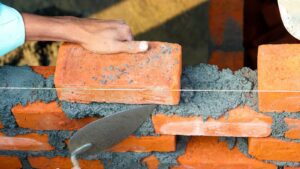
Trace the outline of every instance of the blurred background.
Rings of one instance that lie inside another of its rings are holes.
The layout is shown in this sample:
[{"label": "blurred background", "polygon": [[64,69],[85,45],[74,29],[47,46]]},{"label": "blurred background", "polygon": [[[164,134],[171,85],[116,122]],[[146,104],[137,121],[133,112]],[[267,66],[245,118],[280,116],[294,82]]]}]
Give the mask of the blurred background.
[{"label": "blurred background", "polygon": [[[16,0],[1,0],[1,2],[17,9],[22,12],[26,12],[49,16],[54,16],[69,15],[81,17],[88,17],[104,19],[124,19],[132,28],[136,40],[143,40],[164,41],[178,43],[183,46],[183,61],[185,65],[192,65],[200,63],[206,63],[215,64],[222,68],[229,68],[236,70],[244,66],[256,68],[257,49],[260,44],[281,43],[294,43],[298,41],[290,36],[284,28],[281,21],[276,0],[28,0],[24,1]],[[26,44],[2,58],[0,58],[0,65],[6,64],[13,65],[28,65],[32,66],[45,65],[55,65],[60,43],[52,42],[27,42]]]}]

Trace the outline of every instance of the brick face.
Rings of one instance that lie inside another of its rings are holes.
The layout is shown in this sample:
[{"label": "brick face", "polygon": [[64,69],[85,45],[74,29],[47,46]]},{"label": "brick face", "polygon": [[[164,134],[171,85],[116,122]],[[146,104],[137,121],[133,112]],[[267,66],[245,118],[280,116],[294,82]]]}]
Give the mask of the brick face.
[{"label": "brick face", "polygon": [[31,67],[33,71],[41,75],[45,78],[47,78],[52,75],[54,75],[55,71],[55,66],[33,66]]},{"label": "brick face", "polygon": [[73,120],[68,118],[64,113],[61,108],[57,103],[57,102],[46,103],[40,102],[34,102],[36,103],[29,104],[25,106],[19,105],[13,107],[12,112],[15,117],[19,127],[32,129],[37,130],[76,130],[81,128],[87,124],[97,119],[98,118],[93,118],[87,117],[89,118],[79,119]]},{"label": "brick face", "polygon": [[172,116],[168,116],[163,114],[159,114],[152,117],[153,124],[156,132],[160,134],[180,135],[209,136],[224,136],[247,137],[265,137],[269,136],[271,132],[271,128],[272,120],[270,117],[263,115],[254,111],[249,107],[245,106],[246,107],[239,107],[228,112],[228,117],[222,117],[218,120],[210,119],[204,122],[201,117],[188,117]]},{"label": "brick face", "polygon": [[180,166],[172,168],[175,169],[191,169],[189,168],[198,169],[221,169],[219,168],[226,169],[278,169],[275,165],[265,163],[258,160],[249,158],[240,152],[236,146],[233,150],[229,150],[227,143],[218,141],[218,138],[214,137],[192,137],[187,146],[186,151],[183,155],[178,158],[178,163],[179,161]]},{"label": "brick face", "polygon": [[145,163],[148,169],[158,169],[160,161],[159,163],[159,161],[156,156],[152,155],[151,156],[144,158],[142,162]]},{"label": "brick face", "polygon": [[213,51],[211,55],[210,59],[208,63],[211,64],[216,65],[221,69],[228,68],[234,71],[241,69],[244,65],[244,52],[233,52],[217,51]]},{"label": "brick face", "polygon": [[277,91],[279,90],[284,92],[258,92],[259,100],[259,110],[265,112],[296,112],[300,111],[300,98],[299,100],[300,92],[300,84],[298,79],[300,78],[300,71],[298,70],[300,65],[300,45],[289,45],[264,45],[259,47],[258,60],[258,90]]},{"label": "brick face", "polygon": [[41,135],[33,133],[29,134],[22,135],[18,135],[13,137],[9,137],[4,135],[0,133],[0,150],[12,150],[31,151],[38,151],[47,150],[51,150],[55,149],[48,143],[48,136],[46,135]]},{"label": "brick face", "polygon": [[[209,15],[210,16],[209,21],[210,35],[213,42],[215,44],[218,46],[222,45],[224,41],[225,30],[227,25],[227,22],[230,20],[234,21],[240,28],[242,32],[243,26],[243,19],[244,13],[243,15],[244,9],[244,0],[221,0],[223,1],[217,0],[210,0],[210,4]],[[226,32],[226,34],[229,34],[233,32],[231,32]],[[243,43],[241,42],[235,42],[238,43]]]},{"label": "brick face", "polygon": [[250,154],[256,158],[262,160],[268,160],[287,161],[300,162],[300,143],[292,142],[285,141],[273,138],[249,138],[249,154]]},{"label": "brick face", "polygon": [[0,168],[3,169],[21,169],[22,167],[22,165],[20,159],[18,157],[8,156],[1,156],[0,154]]},{"label": "brick face", "polygon": [[[29,157],[28,159],[32,167],[38,169],[70,169],[72,168],[72,164],[69,158],[61,157],[50,158],[42,157]],[[96,160],[79,160],[80,167],[83,169],[104,169],[104,167],[102,163],[100,161]]]},{"label": "brick face", "polygon": [[[178,104],[180,97],[180,79],[182,66],[181,55],[181,46],[176,44],[163,43],[159,42],[152,42],[150,45],[150,50],[145,53],[133,54],[124,53],[108,55],[101,55],[89,52],[77,45],[71,44],[65,44],[61,46],[59,53],[55,75],[55,84],[57,88],[65,88],[63,89],[57,89],[59,99],[68,101],[85,102],[111,102],[135,104],[153,103],[162,104]],[[105,90],[84,90],[81,88],[96,89],[107,89]],[[135,89],[133,90],[119,90],[121,89]],[[102,61],[105,57],[105,62]],[[115,89],[113,90],[106,90],[108,89]]]},{"label": "brick face", "polygon": [[286,138],[295,139],[300,139],[300,119],[294,119],[286,118],[285,121],[288,126],[288,131],[285,132],[285,136]]},{"label": "brick face", "polygon": [[154,151],[161,152],[171,152],[176,150],[176,140],[175,136],[146,136],[140,137],[130,136],[130,137],[126,139],[112,148],[110,151],[117,152],[130,152],[128,151],[137,152],[150,152]]}]

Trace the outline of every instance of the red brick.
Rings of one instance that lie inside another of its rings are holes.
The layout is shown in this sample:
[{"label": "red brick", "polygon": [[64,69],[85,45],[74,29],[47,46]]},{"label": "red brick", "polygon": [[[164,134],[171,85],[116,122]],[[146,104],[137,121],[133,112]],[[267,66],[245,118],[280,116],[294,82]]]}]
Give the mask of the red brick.
[{"label": "red brick", "polygon": [[234,71],[241,69],[243,66],[244,68],[244,52],[231,52],[217,51],[213,51],[210,58],[209,63],[210,64],[212,64],[216,65],[221,69],[228,68]]},{"label": "red brick", "polygon": [[209,23],[210,35],[213,42],[217,45],[219,45],[223,44],[224,32],[226,26],[226,22],[230,19],[234,20],[243,30],[243,26],[244,6],[244,0],[210,0],[209,19]]},{"label": "red brick", "polygon": [[300,143],[284,141],[279,139],[271,138],[249,138],[249,154],[260,160],[270,160],[283,161],[287,161],[300,162]]},{"label": "red brick", "polygon": [[171,152],[176,150],[176,140],[175,136],[165,136],[161,135],[163,136],[145,136],[141,137],[131,136],[126,139],[112,148],[111,147],[110,151],[117,152],[150,152],[154,151],[161,152]]},{"label": "red brick", "polygon": [[[43,157],[29,157],[28,159],[32,167],[38,169],[70,169],[72,168],[72,164],[70,160],[70,158],[60,157],[49,158]],[[96,160],[79,160],[80,167],[83,169],[104,169],[104,167],[102,163],[100,161]]]},{"label": "red brick", "polygon": [[9,137],[4,135],[0,133],[0,150],[15,150],[32,151],[51,150],[55,149],[48,143],[48,136],[44,134],[42,135],[37,134],[33,133],[29,134],[19,135],[13,137]]},{"label": "red brick", "polygon": [[233,150],[229,150],[226,142],[219,142],[217,137],[192,137],[187,146],[186,151],[183,155],[181,155],[178,159],[180,166],[172,168],[175,169],[221,169],[219,168],[226,169],[275,169],[278,168],[274,165],[265,163],[256,159],[252,159],[247,157],[239,151],[236,146]]},{"label": "red brick", "polygon": [[[259,99],[259,110],[263,112],[281,112],[285,111],[290,112],[296,112],[300,111],[300,84],[298,79],[300,79],[300,73],[299,69],[300,65],[300,45],[292,45],[288,44],[286,45],[264,45],[259,47],[258,62],[258,89],[262,91],[258,93]],[[262,92],[267,91],[269,92]]]},{"label": "red brick", "polygon": [[33,66],[31,67],[33,71],[41,75],[45,78],[49,78],[47,77],[54,75],[55,70],[55,66]]},{"label": "red brick", "polygon": [[246,107],[239,107],[228,112],[228,117],[222,117],[218,120],[210,119],[204,122],[201,117],[188,117],[172,116],[168,116],[163,114],[159,114],[151,117],[152,119],[156,133],[162,134],[179,135],[209,136],[222,136],[245,137],[266,137],[270,135],[271,129],[272,119],[265,115],[258,113],[254,111],[249,107],[245,106]]},{"label": "red brick", "polygon": [[158,169],[160,161],[159,161],[155,155],[150,155],[152,156],[149,156],[143,159],[143,161],[146,165],[148,169]]},{"label": "red brick", "polygon": [[292,139],[300,139],[300,119],[294,119],[286,118],[285,121],[288,126],[288,131],[285,132],[285,137]]},{"label": "red brick", "polygon": [[[158,42],[150,42],[150,50],[145,53],[133,54],[124,53],[108,55],[101,55],[90,52],[75,44],[65,44],[61,46],[59,53],[55,75],[55,86],[56,84],[59,99],[74,102],[105,102],[137,104],[153,103],[158,104],[178,104],[180,97],[180,79],[182,66],[181,55],[181,45]],[[105,57],[105,63],[103,60]]]},{"label": "red brick", "polygon": [[22,167],[22,165],[20,159],[18,157],[8,156],[4,156],[0,155],[0,165],[1,169],[21,169]]},{"label": "red brick", "polygon": [[82,119],[78,119],[74,120],[70,119],[66,116],[61,108],[61,106],[56,102],[47,103],[39,102],[34,102],[36,103],[29,104],[25,106],[19,105],[16,106],[12,108],[12,112],[16,119],[17,123],[19,127],[32,129],[37,130],[76,130],[81,128],[87,124],[95,120],[96,120],[96,118],[92,118],[90,117]]},{"label": "red brick", "polygon": [[300,169],[300,167],[284,167],[284,169]]}]

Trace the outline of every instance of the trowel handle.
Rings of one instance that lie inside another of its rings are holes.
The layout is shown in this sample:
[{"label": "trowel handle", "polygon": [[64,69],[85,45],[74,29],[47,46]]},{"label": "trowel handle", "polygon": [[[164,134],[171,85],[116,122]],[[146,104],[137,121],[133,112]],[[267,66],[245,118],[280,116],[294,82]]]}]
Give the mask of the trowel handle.
[{"label": "trowel handle", "polygon": [[92,147],[92,144],[90,143],[89,143],[82,145],[82,146],[74,150],[71,154],[71,161],[73,165],[73,168],[71,169],[81,169],[79,163],[77,159],[77,155],[78,155],[86,151]]}]

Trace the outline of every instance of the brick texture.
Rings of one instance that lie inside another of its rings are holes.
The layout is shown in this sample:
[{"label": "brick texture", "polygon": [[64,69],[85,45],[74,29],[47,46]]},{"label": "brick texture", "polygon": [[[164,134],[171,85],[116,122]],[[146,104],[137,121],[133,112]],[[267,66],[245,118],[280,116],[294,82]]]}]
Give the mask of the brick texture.
[{"label": "brick texture", "polygon": [[152,117],[152,119],[156,133],[162,134],[179,135],[210,136],[224,136],[247,137],[265,137],[269,136],[271,132],[271,128],[272,120],[270,117],[263,115],[254,111],[249,107],[245,106],[246,107],[239,107],[228,112],[228,117],[222,117],[218,120],[210,119],[204,122],[201,117],[188,117],[172,116],[168,116],[163,114],[159,114]]},{"label": "brick texture", "polygon": [[171,152],[176,150],[176,140],[175,136],[146,136],[140,137],[130,136],[130,137],[126,139],[112,148],[110,151],[117,152],[150,152],[154,151],[163,152]]},{"label": "brick texture", "polygon": [[0,154],[0,168],[3,169],[21,169],[22,167],[22,165],[20,159],[18,157],[8,156],[1,156]]},{"label": "brick texture", "polygon": [[45,78],[49,78],[47,77],[54,75],[55,71],[55,66],[33,66],[31,67],[33,71],[41,75]]},{"label": "brick texture", "polygon": [[265,163],[258,160],[249,158],[240,152],[236,146],[233,150],[229,150],[227,143],[218,141],[218,138],[214,137],[192,137],[187,146],[186,151],[183,155],[178,158],[178,163],[179,161],[180,166],[172,168],[175,169],[221,169],[219,168],[226,169],[278,169],[275,165]]},{"label": "brick texture", "polygon": [[73,120],[68,118],[64,113],[61,108],[57,103],[57,102],[46,103],[40,102],[34,102],[36,103],[29,104],[25,106],[19,105],[13,107],[12,112],[15,117],[19,127],[32,129],[39,130],[76,130],[81,128],[85,125],[97,119],[98,118],[94,118],[88,117],[89,118],[79,119]]},{"label": "brick texture", "polygon": [[[69,158],[61,157],[48,158],[44,157],[29,157],[28,159],[32,167],[38,169],[70,169],[72,168],[72,164]],[[104,169],[104,167],[102,163],[100,161],[96,160],[79,160],[80,167],[83,169]]]},{"label": "brick texture", "polygon": [[155,155],[152,155],[143,159],[143,163],[145,163],[148,169],[158,169],[160,161],[159,161]]},{"label": "brick texture", "polygon": [[292,139],[300,139],[300,119],[296,119],[286,118],[285,121],[288,126],[288,131],[285,132],[285,137]]},{"label": "brick texture", "polygon": [[211,64],[216,65],[221,69],[228,68],[234,71],[241,69],[243,66],[244,68],[244,52],[233,52],[217,51],[213,51],[211,55],[210,59],[208,63]]},{"label": "brick texture", "polygon": [[287,161],[300,162],[300,143],[292,142],[285,141],[273,138],[249,138],[249,154],[250,154],[256,158],[262,160],[268,160]]},{"label": "brick texture", "polygon": [[223,44],[226,26],[228,26],[228,21],[231,20],[235,22],[241,29],[242,32],[243,26],[243,19],[244,13],[243,15],[244,9],[244,0],[221,0],[223,1],[217,0],[210,0],[210,4],[209,15],[210,16],[209,20],[210,36],[214,44],[218,45],[218,46]]},{"label": "brick texture", "polygon": [[0,150],[13,150],[32,151],[52,150],[54,149],[48,142],[48,136],[46,135],[41,135],[33,133],[29,134],[22,135],[18,135],[13,137],[9,137],[4,135],[0,133]]},{"label": "brick texture", "polygon": [[[135,104],[153,103],[162,104],[178,104],[180,97],[180,79],[182,66],[181,55],[181,48],[178,44],[173,44],[157,42],[152,42],[150,45],[150,50],[145,53],[133,54],[124,53],[109,55],[101,55],[89,52],[77,45],[71,44],[65,44],[61,46],[59,53],[55,75],[55,84],[57,88],[64,88],[62,89],[57,89],[59,99],[68,101],[83,102],[113,102]],[[104,90],[90,90],[92,89],[106,89]],[[119,90],[121,89],[134,89],[132,90]],[[81,88],[90,89],[85,90]],[[105,63],[103,60],[105,57]]]},{"label": "brick texture", "polygon": [[290,112],[296,112],[300,111],[300,82],[299,84],[300,73],[299,69],[300,63],[300,45],[287,45],[264,45],[259,47],[258,60],[258,90],[277,91],[279,90],[283,92],[258,92],[259,100],[259,110],[265,112],[281,112],[285,111]]}]

